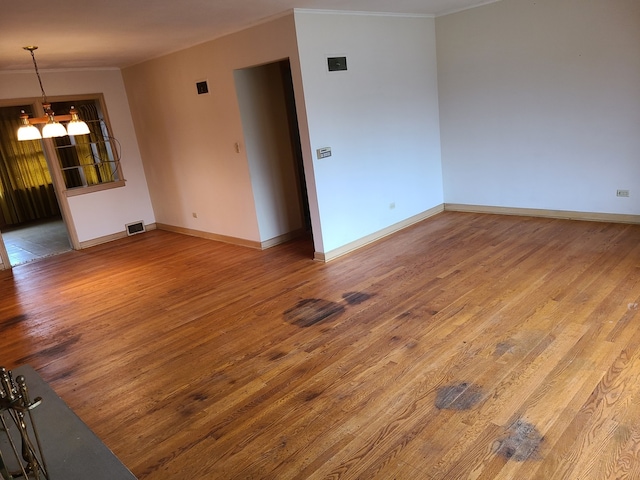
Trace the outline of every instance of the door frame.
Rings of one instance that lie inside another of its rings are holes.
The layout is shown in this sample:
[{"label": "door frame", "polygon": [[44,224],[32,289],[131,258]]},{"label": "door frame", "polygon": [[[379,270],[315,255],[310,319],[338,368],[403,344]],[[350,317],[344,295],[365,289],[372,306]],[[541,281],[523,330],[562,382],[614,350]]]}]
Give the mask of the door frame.
[{"label": "door frame", "polygon": [[[295,188],[297,201],[300,211],[301,227],[279,235],[276,242],[260,240],[265,245],[271,246],[301,235],[310,234],[313,240],[312,226],[310,219],[310,209],[307,191],[306,175],[302,152],[302,145],[300,135],[291,60],[288,56],[280,59],[234,69],[234,85],[241,115],[242,133],[245,145],[246,159],[252,172],[252,158],[250,149],[247,145],[250,141],[251,135],[247,133],[247,129],[244,120],[241,97],[246,92],[239,90],[237,74],[250,74],[264,68],[271,68],[273,75],[277,75],[282,87],[282,94],[271,99],[279,103],[286,115],[286,120],[282,125],[282,131],[286,130],[286,134],[291,150],[293,181],[286,184]],[[254,190],[254,206],[258,220],[259,236],[263,233],[260,229],[260,221],[252,173],[252,190]]]},{"label": "door frame", "polygon": [[[61,170],[58,165],[56,151],[52,139],[42,139],[41,142],[43,152],[47,166],[52,182],[57,203],[61,214],[62,220],[65,226],[72,250],[80,250],[80,245],[67,197],[63,193],[66,189]],[[17,99],[8,99],[0,100],[0,108],[7,107],[14,107],[24,105],[28,105],[32,107],[34,114],[39,116],[43,116],[44,112],[41,99],[35,98],[19,98]],[[0,257],[5,268],[12,268],[5,245],[0,231]]]}]

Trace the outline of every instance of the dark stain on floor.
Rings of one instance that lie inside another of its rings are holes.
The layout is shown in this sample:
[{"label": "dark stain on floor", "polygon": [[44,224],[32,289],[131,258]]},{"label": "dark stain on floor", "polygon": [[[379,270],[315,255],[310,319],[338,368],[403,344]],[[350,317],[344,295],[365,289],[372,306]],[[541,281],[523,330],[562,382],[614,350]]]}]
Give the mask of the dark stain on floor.
[{"label": "dark stain on floor", "polygon": [[199,392],[197,392],[190,395],[190,399],[193,401],[198,402],[203,402],[207,400],[209,396],[205,393]]},{"label": "dark stain on floor", "polygon": [[0,324],[0,333],[5,331],[16,325],[18,325],[28,319],[27,315],[23,314],[20,314],[15,316],[1,321]]},{"label": "dark stain on floor", "polygon": [[309,391],[304,394],[303,398],[305,402],[309,402],[320,396],[322,392],[314,391]]},{"label": "dark stain on floor", "polygon": [[496,345],[496,347],[494,351],[494,356],[499,357],[507,353],[508,353],[512,352],[514,347],[511,343],[507,342],[501,342]]},{"label": "dark stain on floor", "polygon": [[276,351],[269,356],[269,360],[271,361],[275,361],[286,356],[287,354],[286,352],[280,351]]},{"label": "dark stain on floor", "polygon": [[189,404],[185,404],[187,405],[182,405],[178,407],[178,410],[182,418],[190,418],[194,416],[197,412],[198,410],[194,408]]},{"label": "dark stain on floor", "polygon": [[518,420],[509,428],[504,438],[497,441],[494,446],[496,454],[503,456],[504,458],[520,462],[538,458],[538,448],[544,437],[538,432],[535,426],[522,420]]},{"label": "dark stain on floor", "polygon": [[331,317],[336,316],[344,312],[345,308],[344,306],[335,302],[320,299],[312,298],[299,301],[296,306],[284,312],[284,317],[287,322],[302,328],[309,327],[324,321]]},{"label": "dark stain on floor", "polygon": [[348,292],[344,294],[343,293],[342,297],[346,302],[347,304],[351,305],[355,305],[360,304],[370,299],[372,295],[366,293],[358,292]]},{"label": "dark stain on floor", "polygon": [[305,299],[298,302],[296,306],[284,312],[284,317],[286,321],[294,325],[304,328],[320,323],[330,318],[343,313],[347,305],[358,305],[370,299],[374,295],[361,292],[348,292],[341,295],[345,303],[339,303],[321,299],[313,298]]},{"label": "dark stain on floor", "polygon": [[462,382],[462,383],[446,386],[439,389],[437,393],[435,404],[438,409],[459,410],[469,410],[479,403],[483,397],[483,393],[482,388],[472,383]]},{"label": "dark stain on floor", "polygon": [[64,332],[58,336],[62,339],[59,342],[51,346],[34,353],[28,355],[17,360],[16,363],[20,364],[24,363],[28,363],[35,358],[39,357],[44,358],[50,358],[55,359],[67,353],[74,345],[80,341],[82,335],[78,334],[67,336],[66,332]]},{"label": "dark stain on floor", "polygon": [[76,370],[74,369],[69,369],[62,371],[58,372],[51,376],[47,376],[47,381],[50,383],[55,383],[55,382],[69,378],[71,378],[76,375]]}]

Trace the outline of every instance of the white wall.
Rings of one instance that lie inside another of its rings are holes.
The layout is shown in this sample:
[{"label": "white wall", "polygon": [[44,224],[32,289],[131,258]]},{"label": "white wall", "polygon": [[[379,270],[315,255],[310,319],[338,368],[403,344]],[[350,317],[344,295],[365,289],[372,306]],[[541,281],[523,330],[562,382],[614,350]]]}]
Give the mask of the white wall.
[{"label": "white wall", "polygon": [[[141,220],[148,224],[155,222],[139,150],[134,131],[122,78],[119,70],[80,70],[76,71],[41,71],[42,80],[47,94],[51,97],[69,95],[103,93],[113,134],[121,144],[122,159],[121,160],[126,186],[68,198],[72,218],[75,225],[79,242],[85,242],[125,231],[125,225],[131,222]],[[0,99],[12,99],[39,98],[40,90],[35,72],[25,72],[9,73],[0,73]]]},{"label": "white wall", "polygon": [[[296,96],[301,90],[293,18],[290,14],[284,17],[178,52],[125,69],[123,73],[157,219],[161,223],[192,230],[257,242],[261,241],[239,108],[234,81],[234,70],[291,58]],[[210,94],[197,96],[195,83],[202,80],[208,80]],[[240,143],[240,153],[236,152],[235,143]]]},{"label": "white wall", "polygon": [[280,62],[235,71],[234,75],[245,141],[245,150],[247,155],[261,242],[271,240],[302,229],[303,225],[302,208],[289,123],[282,66]]},{"label": "white wall", "polygon": [[[317,238],[314,224],[315,251],[328,252],[386,228],[443,203],[439,129],[434,18],[418,17],[345,14],[301,10],[295,12],[296,28],[308,124],[309,144],[303,146],[314,175],[322,238]],[[347,72],[327,72],[327,56],[347,56]],[[323,147],[331,147],[333,156],[318,161],[315,150]]]},{"label": "white wall", "polygon": [[[460,204],[626,214],[640,214],[640,3],[636,0],[506,0],[436,19],[445,202]],[[616,198],[616,189],[630,189],[631,198]]]}]

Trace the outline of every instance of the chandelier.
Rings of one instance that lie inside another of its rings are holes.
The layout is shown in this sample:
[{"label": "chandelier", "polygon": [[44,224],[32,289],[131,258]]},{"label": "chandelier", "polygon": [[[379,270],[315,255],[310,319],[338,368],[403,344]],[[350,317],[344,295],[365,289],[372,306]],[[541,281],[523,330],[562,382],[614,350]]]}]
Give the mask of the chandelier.
[{"label": "chandelier", "polygon": [[[71,136],[89,134],[89,129],[87,124],[79,119],[78,113],[75,107],[71,106],[68,115],[56,115],[51,108],[51,104],[47,100],[35,58],[34,51],[39,47],[35,46],[25,46],[24,49],[30,52],[32,58],[42,94],[42,104],[45,114],[43,117],[31,118],[23,110],[20,115],[21,125],[17,131],[18,141],[33,140],[44,138],[59,137],[69,135]],[[43,124],[42,132],[34,125]],[[68,122],[66,128],[61,122]]]}]

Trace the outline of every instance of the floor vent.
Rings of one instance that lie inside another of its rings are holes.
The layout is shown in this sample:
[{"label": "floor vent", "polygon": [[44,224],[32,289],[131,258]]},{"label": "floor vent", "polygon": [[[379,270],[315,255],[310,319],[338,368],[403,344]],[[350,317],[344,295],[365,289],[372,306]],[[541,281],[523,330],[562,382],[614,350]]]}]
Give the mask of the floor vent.
[{"label": "floor vent", "polygon": [[125,225],[128,237],[129,236],[134,235],[136,234],[145,232],[145,227],[143,222],[141,221],[137,221],[139,222],[128,223],[130,224]]}]

